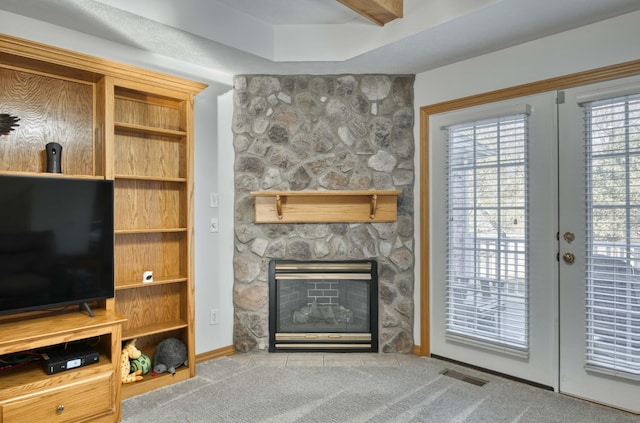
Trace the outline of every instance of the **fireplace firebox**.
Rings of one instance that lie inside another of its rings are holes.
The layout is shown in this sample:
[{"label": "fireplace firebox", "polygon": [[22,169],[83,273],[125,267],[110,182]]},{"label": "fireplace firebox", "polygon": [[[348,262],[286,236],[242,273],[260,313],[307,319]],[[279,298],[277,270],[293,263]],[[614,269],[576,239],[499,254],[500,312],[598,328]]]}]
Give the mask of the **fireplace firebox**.
[{"label": "fireplace firebox", "polygon": [[372,260],[352,261],[310,261],[272,260],[269,265],[269,352],[291,351],[378,352],[378,291],[377,262]]}]

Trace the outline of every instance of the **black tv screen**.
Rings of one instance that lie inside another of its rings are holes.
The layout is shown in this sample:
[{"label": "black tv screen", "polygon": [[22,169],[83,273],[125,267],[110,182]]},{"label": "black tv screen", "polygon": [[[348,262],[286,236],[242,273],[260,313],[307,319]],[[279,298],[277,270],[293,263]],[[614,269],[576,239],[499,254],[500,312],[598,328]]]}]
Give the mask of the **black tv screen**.
[{"label": "black tv screen", "polygon": [[114,297],[114,256],[113,181],[104,180],[27,176],[0,175],[0,314],[5,314],[58,307],[73,304],[84,304],[92,301]]}]

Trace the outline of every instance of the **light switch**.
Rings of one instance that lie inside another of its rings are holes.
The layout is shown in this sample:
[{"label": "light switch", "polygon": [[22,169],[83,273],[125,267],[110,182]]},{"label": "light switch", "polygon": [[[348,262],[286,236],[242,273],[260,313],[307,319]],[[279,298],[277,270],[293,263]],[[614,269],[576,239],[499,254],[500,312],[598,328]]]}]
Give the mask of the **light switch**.
[{"label": "light switch", "polygon": [[214,192],[211,192],[210,195],[210,206],[211,208],[215,208],[218,207],[218,194]]}]

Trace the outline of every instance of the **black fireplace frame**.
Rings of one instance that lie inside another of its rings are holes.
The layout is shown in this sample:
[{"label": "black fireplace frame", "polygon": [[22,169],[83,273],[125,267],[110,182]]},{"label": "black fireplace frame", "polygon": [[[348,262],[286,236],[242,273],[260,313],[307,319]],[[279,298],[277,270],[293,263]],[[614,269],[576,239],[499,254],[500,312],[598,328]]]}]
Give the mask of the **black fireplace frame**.
[{"label": "black fireplace frame", "polygon": [[[378,352],[379,344],[378,333],[378,274],[377,270],[378,264],[376,260],[330,260],[325,261],[311,260],[274,260],[269,261],[269,352]],[[328,339],[322,336],[317,339],[312,335],[307,339],[303,336],[288,340],[277,339],[277,313],[273,312],[277,308],[278,286],[276,279],[276,265],[278,274],[289,273],[301,273],[297,266],[302,264],[306,266],[311,265],[312,269],[305,267],[304,272],[308,274],[331,273],[346,273],[340,269],[344,264],[369,264],[369,270],[349,270],[348,274],[365,273],[371,275],[369,286],[369,333],[351,334],[345,334],[346,340],[342,341],[342,334],[329,334]],[[313,269],[313,265],[320,265],[321,269]],[[327,265],[334,270],[327,270]]]}]

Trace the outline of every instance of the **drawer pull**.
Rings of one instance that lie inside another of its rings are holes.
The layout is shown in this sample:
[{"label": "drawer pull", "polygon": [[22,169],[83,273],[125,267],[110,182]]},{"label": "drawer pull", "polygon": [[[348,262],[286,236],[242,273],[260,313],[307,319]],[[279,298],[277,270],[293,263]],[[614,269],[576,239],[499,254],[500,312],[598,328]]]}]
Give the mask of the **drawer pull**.
[{"label": "drawer pull", "polygon": [[57,410],[56,408],[56,413],[59,414],[61,414],[64,410],[64,405],[58,405]]}]

